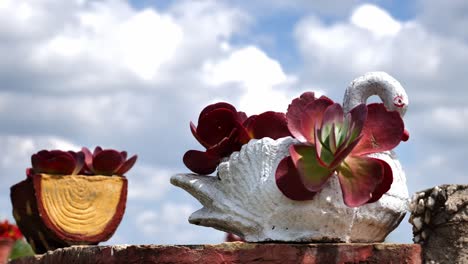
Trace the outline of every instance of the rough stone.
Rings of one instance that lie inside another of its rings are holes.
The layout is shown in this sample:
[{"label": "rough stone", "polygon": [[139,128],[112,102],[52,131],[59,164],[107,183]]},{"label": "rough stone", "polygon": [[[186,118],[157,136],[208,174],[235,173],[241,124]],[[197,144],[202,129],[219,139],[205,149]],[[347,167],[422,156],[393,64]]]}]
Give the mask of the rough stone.
[{"label": "rough stone", "polygon": [[283,264],[294,263],[344,263],[350,264],[355,263],[378,264],[394,263],[421,264],[421,247],[416,244],[386,244],[382,243],[364,244],[279,244],[271,243],[263,244],[236,242],[231,242],[214,245],[172,245],[164,246],[158,245],[94,246],[75,246],[48,252],[42,255],[15,260],[10,264],[31,264],[64,263],[70,264],[81,263],[100,263],[104,264],[119,263],[208,263],[212,264],[223,263],[279,263]]},{"label": "rough stone", "polygon": [[[425,263],[468,263],[468,185],[443,185],[416,193],[413,197],[412,202],[412,213],[410,221],[413,225],[414,242],[422,244]],[[418,210],[419,201],[424,201],[425,206],[422,210]],[[424,222],[419,221],[424,216]]]}]

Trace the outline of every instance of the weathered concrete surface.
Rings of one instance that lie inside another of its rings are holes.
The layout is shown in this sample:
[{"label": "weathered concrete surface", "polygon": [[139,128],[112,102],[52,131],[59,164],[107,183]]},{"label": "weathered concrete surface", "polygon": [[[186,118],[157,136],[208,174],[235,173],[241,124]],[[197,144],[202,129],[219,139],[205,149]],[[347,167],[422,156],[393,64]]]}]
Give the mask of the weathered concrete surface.
[{"label": "weathered concrete surface", "polygon": [[468,263],[468,185],[442,185],[426,190],[414,194],[411,204],[411,213],[410,222],[413,224],[414,242],[422,244],[425,263],[448,263],[452,264],[459,263]]},{"label": "weathered concrete surface", "polygon": [[412,264],[421,264],[421,249],[419,244],[387,244],[383,243],[363,244],[281,244],[271,243],[265,244],[232,242],[215,245],[147,245],[85,246],[77,246],[51,251],[45,254],[12,261],[11,264],[40,264],[65,263],[69,264],[86,263],[210,263],[279,263],[283,264],[294,263],[364,263],[369,264],[376,263],[383,264],[387,263]]}]

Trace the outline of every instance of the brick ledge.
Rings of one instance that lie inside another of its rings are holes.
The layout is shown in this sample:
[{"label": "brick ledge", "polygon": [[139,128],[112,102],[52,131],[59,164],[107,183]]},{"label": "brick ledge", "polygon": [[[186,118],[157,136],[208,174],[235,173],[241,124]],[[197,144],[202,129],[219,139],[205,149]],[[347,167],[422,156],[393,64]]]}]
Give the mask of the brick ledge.
[{"label": "brick ledge", "polygon": [[421,264],[421,247],[417,244],[364,243],[342,244],[296,244],[231,242],[213,245],[125,245],[103,246],[76,246],[50,251],[45,254],[11,261],[12,264],[79,263],[213,263],[318,263],[377,263],[381,264],[390,263],[404,263]]}]

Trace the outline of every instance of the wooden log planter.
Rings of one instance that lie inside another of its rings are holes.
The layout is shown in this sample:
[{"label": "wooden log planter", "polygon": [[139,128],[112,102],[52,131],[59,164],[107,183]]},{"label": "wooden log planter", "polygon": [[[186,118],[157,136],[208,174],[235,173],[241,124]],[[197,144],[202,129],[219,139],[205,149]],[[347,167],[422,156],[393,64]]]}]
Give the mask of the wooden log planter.
[{"label": "wooden log planter", "polygon": [[13,206],[13,213],[19,227],[36,253],[44,253],[49,250],[76,245],[92,245],[107,240],[112,236],[122,219],[125,210],[127,194],[127,178],[120,176],[103,176],[69,175],[62,176],[56,175],[40,174],[25,180],[11,187],[11,199]]}]

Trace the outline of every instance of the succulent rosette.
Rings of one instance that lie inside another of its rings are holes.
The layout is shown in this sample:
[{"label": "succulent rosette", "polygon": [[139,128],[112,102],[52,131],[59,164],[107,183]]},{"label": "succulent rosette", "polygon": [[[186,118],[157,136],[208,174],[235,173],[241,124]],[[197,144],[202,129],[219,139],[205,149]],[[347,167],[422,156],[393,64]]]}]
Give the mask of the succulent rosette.
[{"label": "succulent rosette", "polygon": [[407,139],[403,121],[398,112],[394,111],[388,111],[383,104],[358,105],[348,113],[344,113],[342,106],[325,97],[315,98],[313,93],[308,92],[293,101],[289,107],[286,115],[290,133],[302,143],[293,145],[289,149],[290,155],[281,161],[276,172],[276,181],[277,185],[284,195],[294,200],[309,200],[324,187],[325,183],[336,173],[342,190],[344,203],[350,207],[354,207],[377,201],[383,194],[389,190],[393,180],[392,170],[386,162],[380,159],[368,156],[371,154],[390,150],[397,146],[402,139]]},{"label": "succulent rosette", "polygon": [[123,175],[129,170],[130,170],[137,160],[136,154],[127,160],[127,152],[123,151],[121,152],[111,149],[103,150],[100,146],[97,146],[92,154],[87,148],[83,147],[81,151],[76,152],[72,151],[52,150],[42,150],[31,156],[32,168],[28,168],[26,171],[27,177],[32,177],[37,174],[68,175],[109,175]]},{"label": "succulent rosette", "polygon": [[213,104],[209,105],[203,109],[198,118],[198,127],[190,121],[190,128],[193,135],[202,146],[206,148],[206,151],[192,150],[187,151],[183,158],[184,164],[192,171],[199,174],[209,174],[215,171],[222,158],[227,157],[235,151],[239,151],[243,145],[247,143],[250,139],[268,137],[275,139],[282,137],[290,136],[286,120],[285,114],[271,111],[249,117],[243,112],[238,111],[235,107],[230,104],[223,102]]},{"label": "succulent rosette", "polygon": [[118,175],[122,176],[133,167],[137,159],[137,155],[133,155],[133,156],[127,159],[127,152],[125,151],[120,152],[113,149],[103,149],[99,146],[94,149],[92,154],[89,149],[85,147],[82,148],[82,153],[84,153],[85,169],[85,174],[98,175],[108,175],[106,176]]},{"label": "succulent rosette", "polygon": [[78,174],[82,169],[84,165],[84,154],[81,152],[54,150],[49,151],[47,150],[42,150],[32,155],[31,158],[32,168],[28,168],[26,172],[28,177],[32,177],[33,175],[42,173],[49,174],[74,175]]}]

